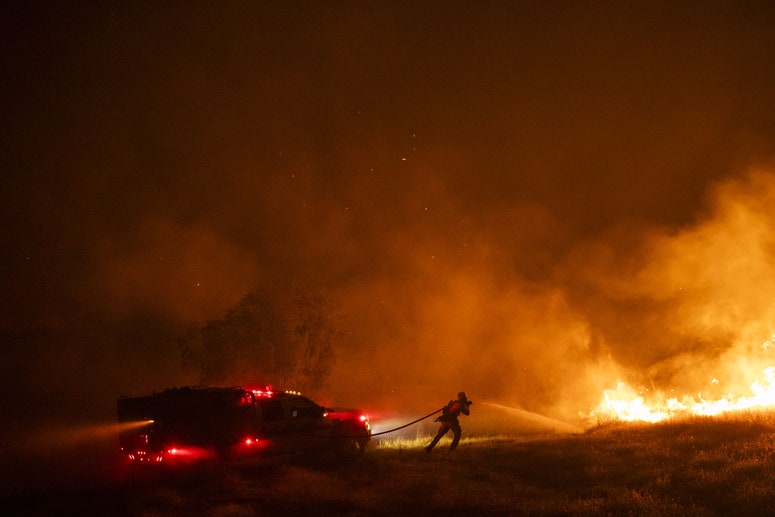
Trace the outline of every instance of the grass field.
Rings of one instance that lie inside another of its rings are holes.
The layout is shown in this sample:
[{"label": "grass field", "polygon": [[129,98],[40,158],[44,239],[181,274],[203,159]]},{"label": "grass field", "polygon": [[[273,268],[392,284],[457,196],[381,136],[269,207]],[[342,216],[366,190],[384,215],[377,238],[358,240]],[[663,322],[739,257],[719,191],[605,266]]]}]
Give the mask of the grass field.
[{"label": "grass field", "polygon": [[697,418],[654,424],[605,424],[578,434],[539,434],[466,437],[456,452],[447,451],[448,437],[429,455],[422,449],[431,437],[421,434],[414,438],[373,440],[364,456],[350,465],[316,459],[279,457],[251,462],[204,465],[181,472],[158,472],[127,476],[119,483],[99,488],[55,492],[13,500],[17,513],[27,515],[127,515],[148,516],[185,515],[226,516],[269,515],[746,515],[775,515],[775,416],[768,414],[747,414],[734,416]]}]

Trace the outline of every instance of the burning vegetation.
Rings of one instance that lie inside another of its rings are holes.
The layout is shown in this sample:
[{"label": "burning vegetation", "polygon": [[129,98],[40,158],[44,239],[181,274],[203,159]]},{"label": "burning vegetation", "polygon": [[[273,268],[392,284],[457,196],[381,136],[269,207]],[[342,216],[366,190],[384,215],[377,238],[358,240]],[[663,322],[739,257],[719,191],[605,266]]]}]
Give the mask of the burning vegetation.
[{"label": "burning vegetation", "polygon": [[[478,402],[463,436],[542,432],[587,437],[583,431],[617,420],[654,423],[662,431],[678,418],[749,416],[775,403],[775,164],[775,54],[772,33],[775,11],[768,2],[570,2],[523,3],[389,2],[335,6],[329,2],[273,3],[92,3],[78,7],[19,2],[4,13],[3,209],[0,325],[5,427],[0,445],[6,482],[38,489],[42,479],[73,483],[71,472],[99,472],[81,462],[108,463],[93,450],[113,450],[115,396],[134,397],[163,386],[242,385],[253,380],[301,390],[322,404],[365,408],[377,429],[393,428],[433,409],[441,396],[464,389]],[[286,496],[295,488],[340,506],[352,491],[358,509],[380,509],[382,489],[408,492],[447,510],[437,486],[421,479],[428,466],[418,463],[395,483],[368,475],[346,484],[308,468],[276,467],[281,482],[254,488],[256,473],[234,476],[259,498],[266,486]],[[552,456],[550,443],[541,459],[599,486],[616,477],[604,465],[623,466],[616,454]],[[658,514],[679,498],[669,486],[681,473],[659,467],[663,455],[651,465],[661,481],[614,489]],[[497,443],[484,454],[522,487],[554,497],[551,472],[530,473],[521,463],[536,463],[528,450],[499,461]],[[564,511],[621,513],[608,495],[574,485]],[[738,479],[760,490],[745,474],[720,480],[709,474],[721,461],[708,452],[689,461],[710,484]],[[496,500],[485,465],[472,461],[468,481]],[[403,461],[398,451],[384,462],[389,470]],[[762,463],[771,466],[768,442],[762,441]],[[332,496],[314,492],[328,483]],[[386,509],[412,509],[410,501]]]},{"label": "burning vegetation", "polygon": [[[770,173],[756,170],[743,180],[729,180],[718,185],[713,192],[706,216],[687,228],[655,235],[642,246],[640,258],[607,278],[606,298],[610,301],[641,308],[637,316],[622,314],[614,318],[632,318],[630,329],[637,335],[627,338],[609,324],[600,326],[611,341],[611,350],[631,366],[622,370],[623,379],[605,390],[599,405],[588,415],[594,418],[615,418],[628,421],[657,422],[673,416],[708,415],[773,407],[775,403],[775,356],[773,352],[775,321],[775,274],[772,269],[775,253],[775,177]],[[617,347],[613,341],[620,337],[625,344],[641,346]]]}]

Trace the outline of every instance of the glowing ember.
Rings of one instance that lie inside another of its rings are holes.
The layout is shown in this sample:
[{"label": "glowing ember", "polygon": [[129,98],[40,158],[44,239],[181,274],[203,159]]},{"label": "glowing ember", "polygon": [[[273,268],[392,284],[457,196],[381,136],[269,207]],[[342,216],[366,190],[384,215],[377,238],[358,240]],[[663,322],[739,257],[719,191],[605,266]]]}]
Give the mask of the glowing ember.
[{"label": "glowing ember", "polygon": [[704,400],[701,396],[687,396],[680,399],[674,397],[648,404],[641,395],[626,383],[619,383],[616,389],[606,390],[599,406],[591,413],[591,417],[612,418],[630,422],[634,421],[657,422],[674,416],[691,415],[709,416],[732,411],[770,408],[775,406],[775,367],[769,367],[764,370],[761,378],[756,380],[750,387],[751,396],[738,396],[728,395],[713,401]]}]

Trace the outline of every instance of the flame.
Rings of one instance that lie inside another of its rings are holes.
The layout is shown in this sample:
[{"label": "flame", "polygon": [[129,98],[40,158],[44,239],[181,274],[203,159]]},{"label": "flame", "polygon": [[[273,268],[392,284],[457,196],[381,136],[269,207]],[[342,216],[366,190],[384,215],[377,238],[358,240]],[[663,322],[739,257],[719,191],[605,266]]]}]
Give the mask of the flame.
[{"label": "flame", "polygon": [[[600,403],[590,416],[616,419],[630,422],[639,421],[655,423],[672,417],[690,415],[711,416],[734,411],[771,408],[775,405],[775,365],[766,368],[750,387],[751,396],[735,396],[730,394],[715,400],[705,400],[701,395],[679,398],[671,397],[648,404],[642,395],[626,383],[620,382],[615,389],[606,390]],[[714,378],[713,383],[719,382]]]}]

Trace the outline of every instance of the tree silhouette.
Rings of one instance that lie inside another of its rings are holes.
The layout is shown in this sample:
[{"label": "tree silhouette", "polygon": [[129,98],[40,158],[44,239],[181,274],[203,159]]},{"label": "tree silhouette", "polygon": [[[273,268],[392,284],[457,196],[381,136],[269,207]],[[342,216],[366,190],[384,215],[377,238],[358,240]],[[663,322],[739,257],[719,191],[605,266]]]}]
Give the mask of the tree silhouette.
[{"label": "tree silhouette", "polygon": [[334,351],[345,337],[340,325],[341,317],[324,296],[296,285],[288,289],[275,285],[253,289],[219,319],[209,322],[184,341],[184,356],[189,364],[200,371],[202,384],[224,383],[245,385],[254,384],[271,384],[277,388],[301,390],[313,393],[319,389],[330,373],[334,357]]}]

